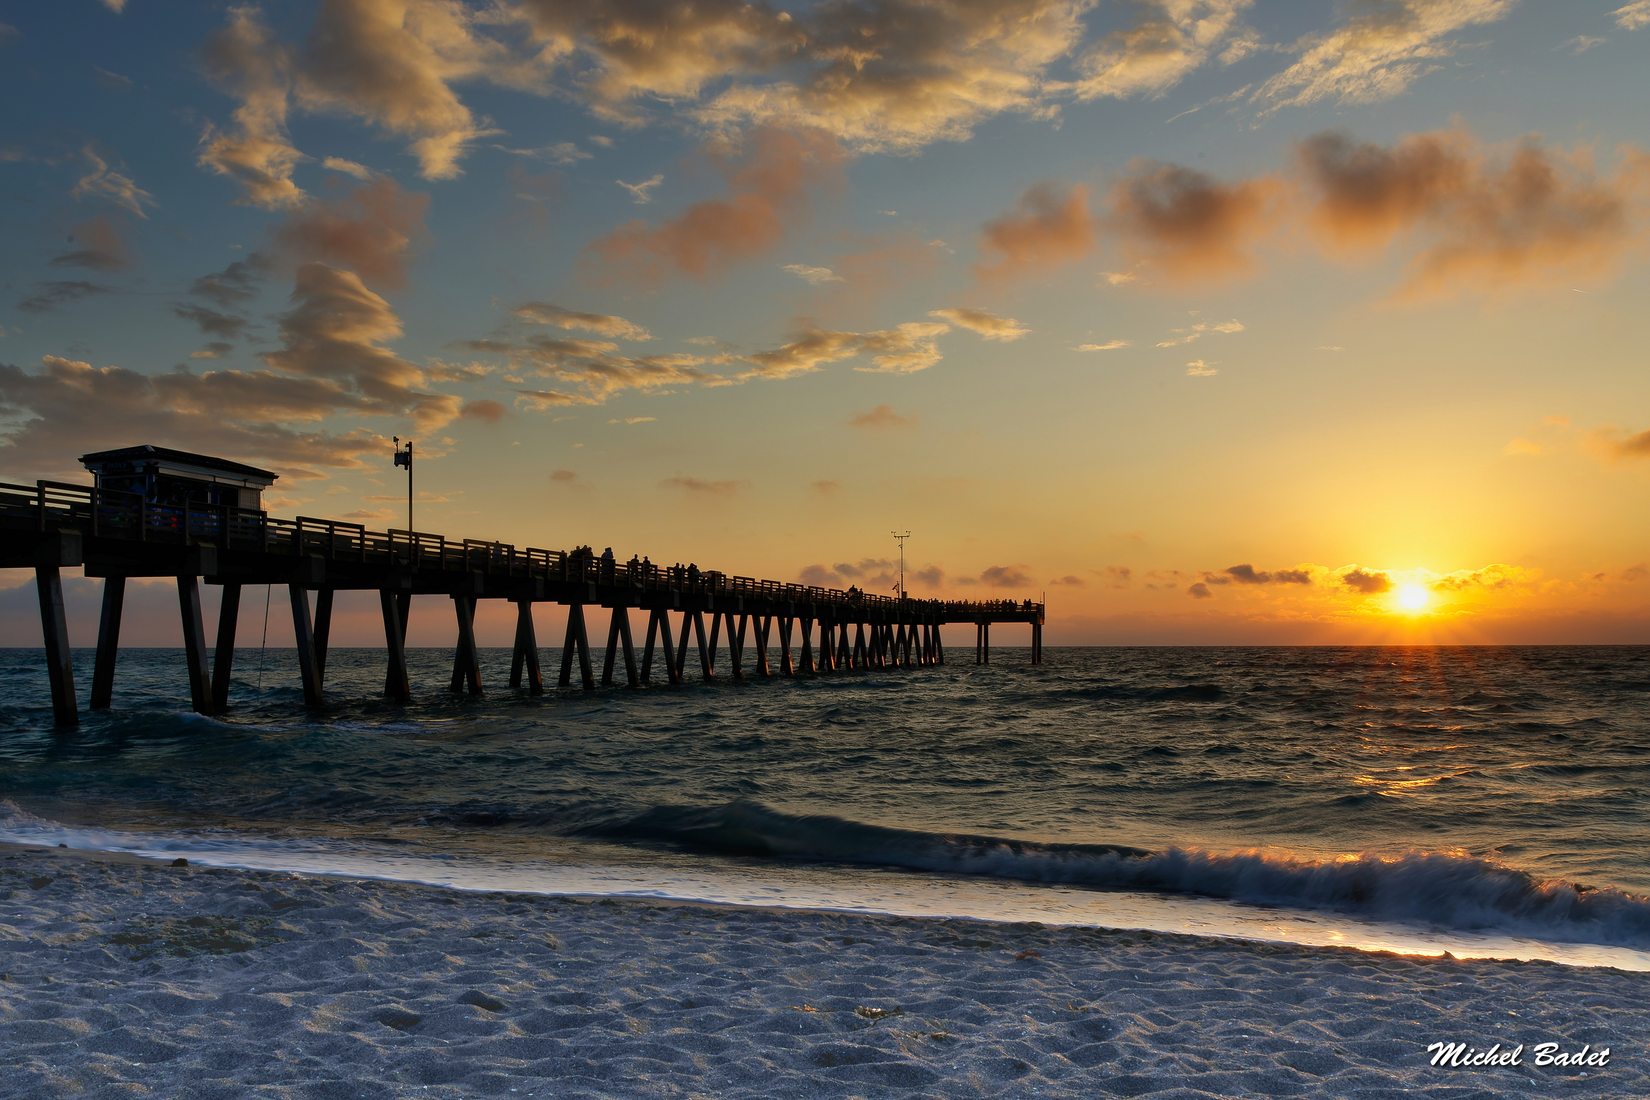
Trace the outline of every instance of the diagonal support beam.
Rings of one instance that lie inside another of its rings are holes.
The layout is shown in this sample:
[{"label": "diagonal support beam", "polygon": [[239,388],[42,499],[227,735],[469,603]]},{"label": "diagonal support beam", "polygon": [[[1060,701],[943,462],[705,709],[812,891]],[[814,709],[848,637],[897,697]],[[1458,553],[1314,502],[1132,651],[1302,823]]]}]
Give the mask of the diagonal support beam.
[{"label": "diagonal support beam", "polygon": [[559,679],[560,686],[570,686],[572,664],[576,654],[580,666],[581,686],[587,690],[594,690],[595,682],[584,613],[584,605],[580,603],[569,604],[568,614]]},{"label": "diagonal support beam", "polygon": [[483,694],[474,629],[475,598],[466,594],[452,596],[457,624],[457,640],[450,689],[455,695],[466,690],[472,695]]},{"label": "diagonal support beam", "polygon": [[405,649],[405,628],[403,616],[404,602],[397,593],[389,589],[381,589],[379,595],[385,631],[387,666],[385,696],[395,702],[410,702],[411,696]]}]

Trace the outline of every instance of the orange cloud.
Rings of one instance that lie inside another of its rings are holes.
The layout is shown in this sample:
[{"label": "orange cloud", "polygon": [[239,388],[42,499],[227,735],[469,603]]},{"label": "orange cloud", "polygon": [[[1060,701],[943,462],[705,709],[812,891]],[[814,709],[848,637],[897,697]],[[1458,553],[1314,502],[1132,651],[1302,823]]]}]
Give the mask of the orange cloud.
[{"label": "orange cloud", "polygon": [[1343,584],[1365,595],[1379,594],[1390,590],[1394,586],[1390,576],[1385,572],[1369,570],[1354,566],[1341,573],[1341,580]]},{"label": "orange cloud", "polygon": [[734,495],[744,487],[745,482],[734,480],[710,480],[689,476],[675,476],[659,482],[661,487],[697,495],[728,496]]},{"label": "orange cloud", "polygon": [[131,258],[123,237],[117,225],[106,216],[100,215],[74,226],[69,238],[76,247],[51,259],[51,266],[73,266],[108,272],[122,270],[130,266]]},{"label": "orange cloud", "polygon": [[505,406],[495,400],[482,399],[464,403],[459,413],[460,419],[481,421],[487,423],[499,423],[506,414]]},{"label": "orange cloud", "polygon": [[313,476],[317,469],[359,466],[361,455],[379,451],[379,437],[296,429],[293,421],[313,421],[353,400],[327,380],[283,376],[269,372],[218,372],[199,375],[180,370],[152,376],[114,366],[97,368],[81,361],[46,355],[38,373],[0,363],[0,404],[29,415],[0,434],[0,467],[43,475],[84,477],[72,457],[113,441],[131,440],[135,425],[141,425],[145,441],[223,455],[268,466],[286,477]]},{"label": "orange cloud", "polygon": [[728,169],[729,196],[698,202],[674,218],[656,226],[635,219],[590,244],[590,250],[613,272],[651,282],[676,273],[700,276],[723,270],[735,262],[767,253],[781,241],[790,223],[806,213],[808,189],[831,177],[842,156],[834,141],[818,131],[762,130],[747,141],[744,160]]},{"label": "orange cloud", "polygon": [[301,261],[315,261],[348,268],[377,285],[396,288],[404,284],[410,249],[425,233],[425,219],[430,200],[428,195],[404,191],[392,180],[384,176],[331,201],[312,201],[296,212],[276,232],[276,243],[285,254]]},{"label": "orange cloud", "polygon": [[450,87],[454,81],[479,78],[507,86],[533,87],[537,79],[506,45],[477,33],[482,14],[446,0],[324,0],[302,57],[297,90],[300,99],[308,108],[352,114],[409,140],[424,177],[443,180],[460,175],[459,161],[474,140],[489,132]]},{"label": "orange cloud", "polygon": [[974,266],[975,275],[988,280],[1014,277],[1076,261],[1089,253],[1095,242],[1095,222],[1088,205],[1088,188],[1077,184],[1062,194],[1053,183],[1039,183],[1025,191],[1014,210],[988,223],[982,228],[981,255],[990,256]]},{"label": "orange cloud", "polygon": [[1147,266],[1175,281],[1198,280],[1247,273],[1253,266],[1250,248],[1275,224],[1280,184],[1268,176],[1225,185],[1202,172],[1176,165],[1143,160],[1132,165],[1127,175],[1113,186],[1109,196],[1111,226],[1122,236],[1125,251],[1132,263]]},{"label": "orange cloud", "polygon": [[1624,150],[1614,175],[1600,177],[1587,150],[1546,149],[1531,138],[1506,155],[1480,147],[1468,133],[1448,131],[1410,136],[1388,149],[1328,133],[1310,139],[1300,148],[1300,160],[1309,190],[1316,196],[1312,225],[1331,248],[1386,246],[1404,232],[1418,233],[1424,242],[1399,293],[1409,299],[1446,296],[1467,287],[1492,289],[1600,276],[1614,269],[1628,251],[1642,244],[1644,233],[1635,216],[1650,193],[1650,157],[1635,149]]},{"label": "orange cloud", "polygon": [[291,144],[287,134],[288,105],[292,81],[290,51],[280,43],[252,7],[231,7],[227,26],[210,37],[201,55],[208,78],[241,100],[234,113],[234,130],[222,130],[209,124],[202,135],[198,163],[241,184],[245,203],[271,209],[298,205],[305,197],[291,177],[303,154]]},{"label": "orange cloud", "polygon": [[857,414],[847,422],[853,427],[876,429],[914,427],[917,418],[897,413],[890,405],[881,404],[868,411]]},{"label": "orange cloud", "polygon": [[1390,149],[1372,144],[1355,144],[1344,134],[1331,132],[1316,135],[1301,143],[1297,152],[1304,175],[1319,197],[1311,215],[1315,226],[1330,244],[1350,248],[1380,248],[1464,189],[1472,170],[1463,154],[1459,133],[1433,133],[1407,136]]},{"label": "orange cloud", "polygon": [[313,262],[298,268],[293,293],[293,308],[278,319],[284,347],[263,357],[268,365],[283,372],[323,379],[341,386],[357,397],[362,410],[383,415],[411,415],[422,429],[430,429],[448,423],[459,414],[461,403],[455,396],[421,392],[426,380],[422,371],[381,345],[402,335],[400,320],[385,300],[365,286],[356,273]]}]

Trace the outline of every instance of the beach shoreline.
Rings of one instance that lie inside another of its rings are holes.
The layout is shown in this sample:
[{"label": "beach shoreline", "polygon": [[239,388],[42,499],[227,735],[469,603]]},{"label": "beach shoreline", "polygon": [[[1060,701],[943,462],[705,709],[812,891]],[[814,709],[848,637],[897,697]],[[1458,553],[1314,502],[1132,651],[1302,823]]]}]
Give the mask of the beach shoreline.
[{"label": "beach shoreline", "polygon": [[[627,899],[472,893],[403,883],[159,864],[135,857],[57,849],[0,848],[0,1045],[11,1057],[0,1096],[837,1096],[907,1094],[943,1096],[1650,1095],[1650,975],[1545,963],[1443,959],[1145,932]],[[1518,1065],[1432,1066],[1431,1043],[1458,1043],[1503,1057],[1522,1044]],[[1534,1065],[1540,1043],[1593,1059],[1593,1065]]]}]

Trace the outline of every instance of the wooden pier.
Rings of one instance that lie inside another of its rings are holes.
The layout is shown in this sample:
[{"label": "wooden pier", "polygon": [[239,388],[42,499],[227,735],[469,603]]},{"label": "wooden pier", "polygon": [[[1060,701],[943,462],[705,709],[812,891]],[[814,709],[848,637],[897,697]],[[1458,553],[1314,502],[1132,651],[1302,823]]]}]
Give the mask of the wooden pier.
[{"label": "wooden pier", "polygon": [[[0,566],[35,570],[54,713],[59,725],[77,724],[78,708],[60,576],[65,567],[105,581],[89,705],[100,710],[112,704],[126,581],[130,578],[176,578],[191,705],[205,715],[227,709],[241,592],[246,584],[288,587],[305,704],[321,706],[335,592],[378,591],[385,633],[387,698],[411,699],[405,642],[412,595],[446,595],[454,605],[456,640],[450,687],[455,694],[483,692],[473,625],[477,600],[506,599],[518,608],[509,686],[540,694],[545,686],[533,616],[534,604],[553,602],[568,607],[557,681],[561,686],[629,685],[756,677],[937,665],[946,659],[939,628],[950,622],[976,626],[975,663],[989,663],[990,628],[993,623],[1029,623],[1032,663],[1041,663],[1044,605],[1033,601],[949,601],[886,597],[637,562],[401,530],[369,531],[359,524],[301,517],[290,521],[230,505],[163,507],[135,494],[43,480],[32,487],[0,484]],[[201,581],[223,587],[214,651],[209,656],[198,588]],[[604,646],[592,647],[590,616],[608,612]],[[632,633],[631,610],[646,613],[645,636],[639,652]],[[727,664],[718,669],[725,641]]]}]

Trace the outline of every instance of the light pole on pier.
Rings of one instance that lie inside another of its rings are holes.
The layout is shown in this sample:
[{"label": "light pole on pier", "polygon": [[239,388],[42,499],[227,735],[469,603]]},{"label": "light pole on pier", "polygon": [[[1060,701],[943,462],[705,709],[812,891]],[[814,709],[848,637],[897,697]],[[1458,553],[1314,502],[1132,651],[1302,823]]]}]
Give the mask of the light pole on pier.
[{"label": "light pole on pier", "polygon": [[398,436],[392,436],[392,440],[395,446],[394,459],[394,465],[406,467],[408,481],[407,508],[407,528],[410,533],[413,529],[413,441],[408,439],[403,450]]}]

